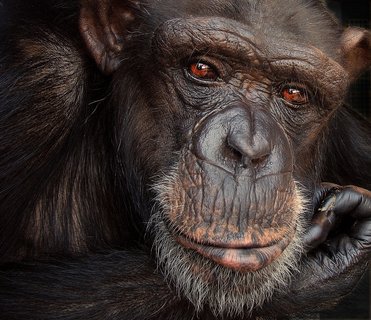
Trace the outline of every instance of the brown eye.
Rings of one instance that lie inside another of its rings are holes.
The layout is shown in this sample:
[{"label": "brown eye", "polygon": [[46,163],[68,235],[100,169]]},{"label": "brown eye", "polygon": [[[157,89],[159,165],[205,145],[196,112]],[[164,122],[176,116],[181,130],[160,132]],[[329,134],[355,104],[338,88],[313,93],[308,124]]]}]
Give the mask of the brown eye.
[{"label": "brown eye", "polygon": [[218,73],[214,70],[215,69],[207,64],[200,62],[196,62],[198,63],[194,63],[190,64],[189,69],[189,74],[198,79],[210,81],[216,81],[218,78]]},{"label": "brown eye", "polygon": [[281,90],[281,95],[283,99],[291,104],[296,105],[303,105],[308,103],[309,101],[309,96],[308,92],[305,88],[293,85],[285,85]]}]

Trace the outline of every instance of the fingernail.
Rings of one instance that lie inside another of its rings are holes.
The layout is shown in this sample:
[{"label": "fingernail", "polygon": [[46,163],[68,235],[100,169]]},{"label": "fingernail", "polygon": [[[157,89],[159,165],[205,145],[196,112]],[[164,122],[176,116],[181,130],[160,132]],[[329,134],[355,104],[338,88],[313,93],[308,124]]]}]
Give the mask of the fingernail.
[{"label": "fingernail", "polygon": [[335,206],[336,198],[336,194],[331,194],[331,195],[326,197],[322,202],[320,207],[318,210],[318,211],[323,212],[332,212]]}]

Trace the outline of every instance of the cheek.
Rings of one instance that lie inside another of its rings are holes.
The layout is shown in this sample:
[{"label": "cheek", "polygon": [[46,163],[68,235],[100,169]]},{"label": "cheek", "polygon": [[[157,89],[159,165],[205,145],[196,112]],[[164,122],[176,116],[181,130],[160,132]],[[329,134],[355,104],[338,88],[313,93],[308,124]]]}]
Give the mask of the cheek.
[{"label": "cheek", "polygon": [[152,175],[156,175],[158,171],[168,166],[174,147],[175,141],[174,136],[171,132],[171,120],[170,118],[167,125],[162,124],[165,120],[158,117],[157,113],[147,110],[150,109],[142,105],[133,105],[132,109],[125,113],[116,126],[117,130],[116,141],[116,146],[120,157],[123,161],[124,165],[130,168],[135,168],[137,174],[147,179]]}]

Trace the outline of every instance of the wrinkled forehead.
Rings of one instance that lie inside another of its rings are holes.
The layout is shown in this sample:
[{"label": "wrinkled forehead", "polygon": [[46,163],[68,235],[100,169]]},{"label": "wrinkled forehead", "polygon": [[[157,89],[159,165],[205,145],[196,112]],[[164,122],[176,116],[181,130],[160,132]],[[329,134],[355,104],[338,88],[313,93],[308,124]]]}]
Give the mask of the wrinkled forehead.
[{"label": "wrinkled forehead", "polygon": [[163,20],[175,18],[214,17],[224,18],[245,25],[251,34],[264,36],[267,39],[273,39],[270,41],[285,41],[286,38],[291,42],[298,42],[316,47],[327,55],[338,61],[338,44],[341,32],[340,28],[331,15],[326,9],[320,0],[226,0],[179,0],[175,1],[171,0],[158,0],[153,4],[152,11],[152,18],[159,23]]},{"label": "wrinkled forehead", "polygon": [[289,38],[285,35],[278,35],[274,36],[261,33],[240,22],[226,18],[216,17],[189,17],[187,18],[176,18],[166,21],[157,28],[152,39],[152,48],[160,61],[165,65],[172,66],[176,64],[179,59],[196,55],[216,56],[245,69],[252,71],[257,71],[268,78],[277,73],[290,78],[301,78],[314,83],[318,87],[329,87],[329,82],[333,85],[337,95],[344,91],[348,85],[346,70],[335,60],[315,46],[301,43]]}]

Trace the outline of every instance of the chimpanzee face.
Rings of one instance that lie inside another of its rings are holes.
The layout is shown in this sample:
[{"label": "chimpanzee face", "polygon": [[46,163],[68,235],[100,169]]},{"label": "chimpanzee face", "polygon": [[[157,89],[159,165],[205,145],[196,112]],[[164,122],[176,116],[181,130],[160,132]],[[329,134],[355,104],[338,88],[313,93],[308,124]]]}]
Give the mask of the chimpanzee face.
[{"label": "chimpanzee face", "polygon": [[[118,77],[122,82],[123,75],[140,78],[151,99],[147,104],[134,105],[135,112],[123,110],[124,116],[131,115],[124,126],[137,134],[131,147],[143,171],[145,184],[153,187],[156,195],[155,212],[150,219],[150,229],[154,231],[157,254],[165,273],[196,306],[201,307],[205,301],[217,312],[240,312],[245,308],[252,308],[266,300],[280,285],[288,283],[291,271],[299,261],[302,248],[301,235],[311,215],[305,209],[308,190],[318,180],[313,165],[317,158],[323,128],[344,97],[347,81],[346,71],[331,56],[334,52],[325,52],[327,44],[317,40],[318,33],[299,35],[297,28],[289,29],[286,23],[263,26],[256,22],[270,9],[271,1],[263,1],[252,8],[251,3],[241,7],[246,15],[239,21],[225,17],[209,17],[205,8],[205,18],[190,14],[163,21],[154,31],[148,41],[151,52],[138,53],[138,63],[122,69]],[[301,177],[311,177],[304,182]],[[288,19],[287,13],[280,12]]]}]

